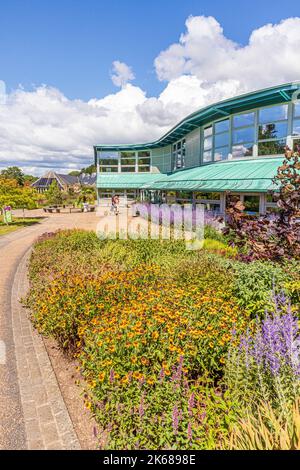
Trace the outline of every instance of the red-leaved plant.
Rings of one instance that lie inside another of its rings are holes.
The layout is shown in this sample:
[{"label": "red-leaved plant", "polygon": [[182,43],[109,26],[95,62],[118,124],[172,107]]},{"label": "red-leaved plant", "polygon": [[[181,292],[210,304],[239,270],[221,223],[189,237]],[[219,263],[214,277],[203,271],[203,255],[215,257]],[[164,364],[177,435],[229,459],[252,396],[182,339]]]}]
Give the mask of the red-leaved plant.
[{"label": "red-leaved plant", "polygon": [[273,191],[273,195],[277,202],[278,212],[272,215],[268,214],[255,218],[248,215],[244,212],[245,207],[237,198],[229,194],[227,195],[226,226],[222,232],[229,237],[231,244],[242,248],[240,258],[246,261],[251,261],[257,259],[264,259],[276,261],[286,258],[300,258],[300,158],[299,154],[300,146],[295,153],[286,147],[284,162],[279,167],[276,175],[273,181],[278,187],[278,191]]}]

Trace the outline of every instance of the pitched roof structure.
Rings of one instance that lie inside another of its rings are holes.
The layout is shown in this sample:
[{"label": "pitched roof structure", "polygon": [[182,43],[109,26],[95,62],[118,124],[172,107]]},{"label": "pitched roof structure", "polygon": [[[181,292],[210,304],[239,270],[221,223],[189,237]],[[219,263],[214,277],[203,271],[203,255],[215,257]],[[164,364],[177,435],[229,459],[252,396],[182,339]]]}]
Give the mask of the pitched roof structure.
[{"label": "pitched roof structure", "polygon": [[41,190],[46,190],[49,188],[53,181],[56,181],[60,189],[64,190],[77,184],[84,185],[94,185],[96,181],[96,174],[82,174],[78,176],[60,174],[53,171],[49,171],[37,180],[30,186],[37,188]]}]

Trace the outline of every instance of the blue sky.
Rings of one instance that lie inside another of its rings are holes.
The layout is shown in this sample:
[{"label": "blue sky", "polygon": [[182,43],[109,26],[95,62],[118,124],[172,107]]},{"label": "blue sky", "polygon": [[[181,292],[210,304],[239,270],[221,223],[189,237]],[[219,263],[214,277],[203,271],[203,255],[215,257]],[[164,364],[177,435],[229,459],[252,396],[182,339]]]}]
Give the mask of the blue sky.
[{"label": "blue sky", "polygon": [[0,29],[0,78],[5,81],[9,91],[21,84],[27,89],[42,83],[59,88],[69,99],[80,98],[86,100],[95,96],[102,97],[115,90],[110,78],[111,63],[115,60],[123,61],[133,67],[137,83],[151,95],[156,95],[166,86],[157,80],[152,61],[161,51],[180,38],[186,18],[190,15],[213,15],[224,29],[224,34],[241,45],[246,44],[251,31],[269,22],[276,23],[285,18],[295,16],[299,13],[299,3],[293,0],[277,1],[272,0],[247,2],[235,1],[165,0],[84,0],[5,0],[1,2]]}]

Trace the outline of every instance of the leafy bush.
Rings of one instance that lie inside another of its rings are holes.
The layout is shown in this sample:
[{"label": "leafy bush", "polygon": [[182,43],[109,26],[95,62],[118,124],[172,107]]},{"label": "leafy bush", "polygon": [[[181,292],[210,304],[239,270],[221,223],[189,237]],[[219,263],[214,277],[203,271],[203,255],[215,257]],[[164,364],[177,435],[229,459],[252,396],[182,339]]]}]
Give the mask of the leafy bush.
[{"label": "leafy bush", "polygon": [[236,197],[231,195],[227,198],[228,206],[227,211],[226,226],[223,230],[223,234],[228,236],[233,244],[243,248],[243,252],[240,255],[241,259],[248,261],[252,261],[257,259],[279,261],[292,258],[299,259],[300,255],[300,223],[299,219],[300,215],[300,160],[299,147],[297,152],[293,152],[286,146],[285,158],[282,164],[278,167],[276,176],[273,181],[275,185],[278,185],[278,192],[272,193],[277,200],[278,212],[271,217],[267,214],[263,216],[254,218],[247,216],[244,211],[245,208],[242,202]]},{"label": "leafy bush", "polygon": [[288,293],[288,288],[287,284],[290,278],[283,268],[279,265],[263,261],[254,261],[250,264],[240,263],[234,263],[233,268],[235,273],[233,281],[233,294],[236,298],[239,306],[247,311],[254,318],[258,315],[263,316],[266,310],[272,308],[272,297],[274,289],[277,292],[284,290]]}]

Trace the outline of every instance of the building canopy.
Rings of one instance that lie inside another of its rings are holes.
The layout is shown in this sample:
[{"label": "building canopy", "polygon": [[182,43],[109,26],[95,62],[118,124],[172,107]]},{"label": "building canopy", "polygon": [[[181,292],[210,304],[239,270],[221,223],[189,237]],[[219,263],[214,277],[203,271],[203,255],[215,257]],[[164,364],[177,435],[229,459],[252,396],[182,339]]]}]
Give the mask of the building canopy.
[{"label": "building canopy", "polygon": [[118,174],[110,175],[99,173],[97,180],[97,187],[104,189],[115,188],[155,190],[200,191],[219,192],[229,191],[236,192],[264,192],[277,189],[273,181],[277,173],[277,168],[282,162],[282,157],[276,158],[266,158],[241,161],[229,161],[219,162],[195,168],[183,170],[168,174]]}]

